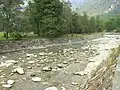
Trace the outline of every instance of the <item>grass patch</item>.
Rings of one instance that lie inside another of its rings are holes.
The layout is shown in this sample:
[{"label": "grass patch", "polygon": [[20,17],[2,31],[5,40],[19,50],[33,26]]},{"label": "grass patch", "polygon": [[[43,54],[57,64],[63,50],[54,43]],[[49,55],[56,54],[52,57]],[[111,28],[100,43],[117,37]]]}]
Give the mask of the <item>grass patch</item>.
[{"label": "grass patch", "polygon": [[[28,33],[27,32],[27,37],[26,37],[21,40],[26,40],[40,38],[36,35],[38,34]],[[5,38],[4,37],[4,32],[0,32],[0,41],[5,41],[7,39]],[[10,34],[8,40],[14,40],[14,38],[10,37]]]},{"label": "grass patch", "polygon": [[0,40],[4,40],[4,32],[0,32]]}]

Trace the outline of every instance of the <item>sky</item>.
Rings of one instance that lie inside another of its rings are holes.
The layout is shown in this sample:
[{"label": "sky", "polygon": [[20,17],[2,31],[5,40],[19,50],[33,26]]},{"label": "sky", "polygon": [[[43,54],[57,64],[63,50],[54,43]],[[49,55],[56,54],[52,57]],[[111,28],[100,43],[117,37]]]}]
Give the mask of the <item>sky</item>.
[{"label": "sky", "polygon": [[[74,5],[78,5],[80,2],[81,4],[84,3],[85,0],[69,0],[72,4],[74,7]],[[23,7],[27,6],[29,4],[25,1],[27,0],[24,0],[24,4]],[[67,1],[69,1],[67,0],[65,0]]]},{"label": "sky", "polygon": [[85,0],[70,0],[71,3],[74,4],[80,3],[84,3]]}]

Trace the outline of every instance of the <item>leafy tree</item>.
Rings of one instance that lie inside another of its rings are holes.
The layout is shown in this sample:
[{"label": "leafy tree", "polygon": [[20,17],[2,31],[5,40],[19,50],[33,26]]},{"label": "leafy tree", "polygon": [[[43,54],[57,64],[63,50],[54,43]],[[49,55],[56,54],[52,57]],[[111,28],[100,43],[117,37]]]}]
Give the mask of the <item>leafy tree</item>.
[{"label": "leafy tree", "polygon": [[90,31],[88,32],[93,33],[96,31],[96,24],[95,17],[90,17],[89,25]]},{"label": "leafy tree", "polygon": [[63,21],[62,17],[62,13],[63,5],[59,0],[34,0],[34,2],[35,6],[33,6],[35,10],[35,11],[32,15],[32,17],[34,21],[36,28],[37,28],[37,32],[38,36],[46,37],[51,38],[57,37],[61,35],[63,32],[63,24],[62,26],[63,22],[61,21]]},{"label": "leafy tree", "polygon": [[62,0],[63,5],[62,14],[64,22],[64,26],[65,32],[63,33],[70,33],[71,32],[73,28],[72,23],[72,16],[73,12],[72,14],[71,4],[69,0],[67,1],[69,2],[63,1]]},{"label": "leafy tree", "polygon": [[0,12],[2,16],[2,22],[3,20],[2,25],[5,32],[5,36],[7,40],[8,38],[8,34],[13,28],[14,22],[13,21],[15,20],[13,20],[16,14],[15,11],[16,13],[17,9],[20,5],[20,3],[21,5],[23,1],[21,0],[16,0],[18,1],[14,0],[1,0],[0,2],[0,6],[1,12]]}]

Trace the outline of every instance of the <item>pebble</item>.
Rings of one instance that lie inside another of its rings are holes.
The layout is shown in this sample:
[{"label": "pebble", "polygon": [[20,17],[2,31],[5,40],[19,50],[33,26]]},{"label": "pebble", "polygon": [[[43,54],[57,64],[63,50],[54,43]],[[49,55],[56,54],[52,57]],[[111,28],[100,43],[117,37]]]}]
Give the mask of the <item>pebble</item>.
[{"label": "pebble", "polygon": [[28,61],[28,64],[34,64],[34,61]]},{"label": "pebble", "polygon": [[66,90],[65,87],[61,87],[62,90]]},{"label": "pebble", "polygon": [[35,73],[30,73],[32,74],[29,76],[33,77],[37,75]]},{"label": "pebble", "polygon": [[68,62],[66,61],[64,61],[63,64],[68,64]]},{"label": "pebble", "polygon": [[46,67],[42,68],[42,71],[52,71],[52,68],[50,67]]},{"label": "pebble", "polygon": [[43,85],[48,85],[50,83],[46,82],[42,82]]},{"label": "pebble", "polygon": [[34,58],[38,57],[36,56],[38,55],[34,55]]},{"label": "pebble", "polygon": [[32,81],[36,82],[40,82],[41,80],[41,78],[39,77],[34,77],[33,76]]},{"label": "pebble", "polygon": [[13,85],[5,84],[1,86],[5,87],[3,88],[11,88],[12,86]]},{"label": "pebble", "polygon": [[28,54],[25,56],[29,57],[34,56],[34,54]]},{"label": "pebble", "polygon": [[82,71],[73,73],[75,75],[81,75],[81,76],[85,75],[84,71]]},{"label": "pebble", "polygon": [[42,52],[38,54],[41,56],[44,56],[45,54],[46,53]]},{"label": "pebble", "polygon": [[13,80],[9,80],[8,79],[7,84],[11,85],[15,83],[15,81]]},{"label": "pebble", "polygon": [[19,67],[15,69],[14,70],[14,71],[21,75],[23,75],[25,73],[23,69],[24,68]]},{"label": "pebble", "polygon": [[59,90],[55,87],[48,87],[50,88],[46,88],[45,90]]},{"label": "pebble", "polygon": [[1,84],[5,84],[7,82],[2,81]]},{"label": "pebble", "polygon": [[59,68],[63,68],[63,65],[61,64],[57,64],[58,69]]},{"label": "pebble", "polygon": [[2,70],[0,70],[0,73],[4,71]]},{"label": "pebble", "polygon": [[32,69],[32,67],[27,67],[28,69]]},{"label": "pebble", "polygon": [[78,83],[73,82],[70,84],[74,85],[78,85]]}]

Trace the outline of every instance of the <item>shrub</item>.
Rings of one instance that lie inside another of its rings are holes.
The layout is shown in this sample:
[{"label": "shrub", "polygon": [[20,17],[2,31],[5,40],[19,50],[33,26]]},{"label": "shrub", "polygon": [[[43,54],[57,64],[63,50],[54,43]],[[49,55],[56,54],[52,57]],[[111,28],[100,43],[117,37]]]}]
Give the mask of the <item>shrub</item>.
[{"label": "shrub", "polygon": [[13,32],[9,34],[11,35],[10,36],[16,40],[21,40],[21,39],[26,37],[27,35],[22,32]]}]

